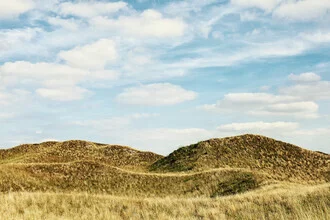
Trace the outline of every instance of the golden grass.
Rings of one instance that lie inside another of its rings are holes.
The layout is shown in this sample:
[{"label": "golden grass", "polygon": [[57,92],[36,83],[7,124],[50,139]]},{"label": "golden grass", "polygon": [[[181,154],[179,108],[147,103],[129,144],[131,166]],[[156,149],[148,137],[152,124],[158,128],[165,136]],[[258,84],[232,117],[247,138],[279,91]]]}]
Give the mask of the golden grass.
[{"label": "golden grass", "polygon": [[72,163],[40,164],[6,164],[0,165],[0,192],[17,191],[39,191],[68,192],[75,191],[79,192],[104,193],[115,195],[138,196],[156,196],[160,197],[173,196],[215,196],[247,191],[256,188],[262,181],[262,176],[245,169],[218,169],[207,171],[192,173],[171,173],[167,174],[147,173],[134,171],[130,171],[100,163],[88,161],[81,161]]},{"label": "golden grass", "polygon": [[0,194],[0,215],[2,219],[12,220],[17,219],[102,219],[244,219],[280,219],[285,220],[289,219],[300,220],[325,220],[330,219],[330,184],[326,184],[314,186],[299,186],[294,184],[278,185],[267,186],[255,191],[237,195],[218,198],[214,199],[202,197],[190,198],[179,198],[171,197],[161,198],[119,197],[102,194],[74,193],[47,193],[38,192],[32,193],[24,192],[6,193]]},{"label": "golden grass", "polygon": [[261,136],[251,135],[242,136],[204,141],[178,150],[166,157],[149,152],[142,152],[123,146],[101,144],[83,141],[47,142],[39,144],[23,145],[7,150],[0,150],[0,220],[6,219],[276,219],[313,220],[319,219],[330,220],[330,155],[309,151],[292,145]]},{"label": "golden grass", "polygon": [[227,167],[234,168],[248,168],[255,171],[259,171],[267,172],[274,180],[286,180],[298,182],[305,181],[317,181],[321,182],[330,181],[330,155],[323,153],[307,150],[294,145],[275,140],[267,137],[256,135],[243,135],[239,136],[217,139],[212,139],[178,149],[166,157],[160,159],[151,165],[151,171],[166,172],[179,172],[177,171],[194,172],[200,170],[206,170],[214,168],[223,168]]},{"label": "golden grass", "polygon": [[110,145],[77,140],[70,140],[72,141],[58,142],[46,142],[38,144],[26,144],[15,147],[11,149],[4,150],[0,150],[0,164],[11,164],[16,163],[20,164],[33,163],[46,163],[50,164],[57,163],[64,163],[85,160],[100,162],[109,165],[124,168],[138,170],[145,170],[147,166],[148,166],[159,159],[163,157],[163,156],[150,152],[139,151],[126,146]]}]

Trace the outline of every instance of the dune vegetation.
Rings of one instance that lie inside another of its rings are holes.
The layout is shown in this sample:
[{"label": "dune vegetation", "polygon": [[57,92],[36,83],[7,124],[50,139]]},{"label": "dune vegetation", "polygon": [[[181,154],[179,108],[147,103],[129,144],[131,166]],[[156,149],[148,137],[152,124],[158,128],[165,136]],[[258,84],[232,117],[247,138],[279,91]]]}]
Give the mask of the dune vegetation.
[{"label": "dune vegetation", "polygon": [[118,197],[105,194],[75,193],[31,192],[13,192],[0,194],[0,216],[5,219],[11,220],[22,219],[252,219],[279,219],[284,220],[289,219],[302,220],[306,219],[311,220],[325,220],[330,218],[330,184],[325,184],[314,186],[283,184],[261,187],[260,189],[242,194],[215,198],[197,197],[184,198],[168,197],[163,198],[155,197],[132,197],[122,196]]},{"label": "dune vegetation", "polygon": [[209,140],[178,149],[166,157],[150,152],[143,152],[124,146],[101,144],[84,141],[47,142],[39,144],[27,144],[5,150],[0,150],[0,216],[5,219],[330,219],[330,155],[319,152],[309,151],[293,145],[258,135],[244,135],[228,138]]}]

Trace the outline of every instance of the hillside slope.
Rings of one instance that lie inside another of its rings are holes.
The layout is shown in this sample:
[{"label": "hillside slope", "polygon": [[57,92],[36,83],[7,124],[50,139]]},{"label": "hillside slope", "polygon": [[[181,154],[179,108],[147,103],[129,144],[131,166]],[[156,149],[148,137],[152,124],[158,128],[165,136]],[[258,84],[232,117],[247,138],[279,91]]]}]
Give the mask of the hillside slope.
[{"label": "hillside slope", "polygon": [[39,144],[23,145],[6,150],[0,150],[0,192],[18,191],[39,192],[82,192],[103,193],[121,196],[155,196],[159,197],[174,196],[192,197],[199,196],[214,197],[246,192],[271,184],[277,184],[281,181],[288,182],[306,182],[320,183],[329,181],[329,155],[310,151],[285,143],[261,136],[249,135],[209,140],[179,149],[166,157],[149,152],[143,152],[124,146],[101,144],[84,141],[47,142]]},{"label": "hillside slope", "polygon": [[100,144],[91,142],[74,140],[62,142],[46,142],[39,144],[27,144],[4,150],[0,150],[0,192],[21,191],[70,192],[74,191],[100,193],[105,193],[114,195],[159,196],[205,196],[210,197],[233,194],[257,188],[261,183],[263,174],[255,173],[245,169],[218,169],[186,174],[157,174],[148,172],[148,167],[163,156],[148,152],[143,152],[124,146]]},{"label": "hillside slope", "polygon": [[150,152],[142,152],[125,146],[101,144],[86,141],[74,140],[61,142],[46,142],[38,144],[25,144],[6,150],[0,150],[0,164],[11,163],[63,163],[86,160],[95,161],[109,165],[119,167],[125,167],[137,169],[142,169],[154,162],[163,157],[163,156]]},{"label": "hillside slope", "polygon": [[0,165],[0,192],[17,191],[26,191],[31,192],[35,191],[68,192],[76,191],[80,192],[103,193],[125,196],[155,196],[159,197],[174,196],[204,196],[211,197],[234,194],[240,192],[244,192],[258,187],[262,178],[248,170],[240,169],[229,169],[217,170],[187,174],[154,174],[125,170],[96,162],[88,161],[78,161],[80,162],[49,164],[8,164]]},{"label": "hillside slope", "polygon": [[246,168],[257,171],[262,171],[267,173],[274,179],[280,180],[305,181],[330,181],[330,155],[318,152],[309,151],[293,145],[262,136],[256,135],[244,135],[219,139],[212,139],[178,149],[166,157],[159,160],[151,165],[150,170],[160,172],[196,171],[205,170],[216,168],[224,168],[228,167],[235,168]]}]

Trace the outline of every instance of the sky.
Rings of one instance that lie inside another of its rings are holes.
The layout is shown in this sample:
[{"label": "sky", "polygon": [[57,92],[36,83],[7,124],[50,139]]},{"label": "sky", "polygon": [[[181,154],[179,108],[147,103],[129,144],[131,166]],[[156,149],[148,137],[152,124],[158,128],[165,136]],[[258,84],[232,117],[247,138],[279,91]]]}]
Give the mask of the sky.
[{"label": "sky", "polygon": [[0,148],[8,148],[24,143],[34,143],[52,140],[60,141],[78,139],[111,144],[118,144],[166,155],[179,147],[203,140],[243,134],[261,134],[312,150],[330,153],[330,0],[193,0],[189,1],[151,0],[112,1],[106,0],[82,1],[56,0],[0,0]]}]

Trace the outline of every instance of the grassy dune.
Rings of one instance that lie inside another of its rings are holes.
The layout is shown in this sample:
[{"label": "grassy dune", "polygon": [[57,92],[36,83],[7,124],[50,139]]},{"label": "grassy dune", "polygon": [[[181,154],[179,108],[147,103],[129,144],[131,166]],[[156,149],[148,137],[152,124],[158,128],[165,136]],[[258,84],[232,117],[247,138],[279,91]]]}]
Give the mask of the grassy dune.
[{"label": "grassy dune", "polygon": [[48,164],[65,163],[84,160],[87,161],[93,161],[102,163],[113,166],[118,167],[136,170],[145,170],[147,166],[163,157],[163,156],[150,152],[144,152],[136,150],[126,146],[110,145],[77,140],[70,140],[72,141],[58,142],[46,142],[38,144],[25,144],[6,150],[0,150],[0,164],[35,164],[39,163],[43,164],[47,163]]},{"label": "grassy dune", "polygon": [[150,152],[143,152],[124,146],[102,144],[84,141],[47,142],[39,144],[23,145],[7,150],[0,150],[0,212],[0,219],[300,219],[330,219],[330,155],[311,151],[266,137],[253,135],[244,135],[221,139],[213,139],[178,149],[166,157]]},{"label": "grassy dune", "polygon": [[99,163],[87,161],[79,161],[81,162],[49,164],[7,164],[1,166],[0,175],[0,192],[17,191],[45,191],[68,192],[72,191],[96,193],[107,193],[113,195],[140,196],[157,196],[161,197],[172,196],[209,196],[232,194],[247,191],[256,188],[262,181],[262,176],[254,173],[248,170],[240,169],[218,169],[200,172],[191,173],[169,174],[146,173],[134,171],[129,171]]},{"label": "grassy dune", "polygon": [[264,187],[258,190],[238,195],[222,197],[214,199],[204,197],[188,198],[179,198],[171,197],[161,198],[153,197],[149,198],[131,197],[117,197],[104,194],[100,195],[84,193],[42,193],[38,192],[32,193],[23,192],[7,193],[0,194],[0,216],[4,219],[103,219],[252,219],[268,219],[323,220],[330,219],[330,185],[326,184],[315,186],[300,186],[289,184],[281,184]]},{"label": "grassy dune", "polygon": [[307,150],[294,145],[275,140],[267,137],[256,135],[243,135],[219,139],[212,139],[178,149],[166,157],[160,159],[150,166],[152,171],[167,172],[189,171],[204,170],[223,167],[248,168],[257,172],[263,171],[269,174],[273,179],[295,181],[299,182],[304,181],[330,181],[330,155],[318,152]]}]

